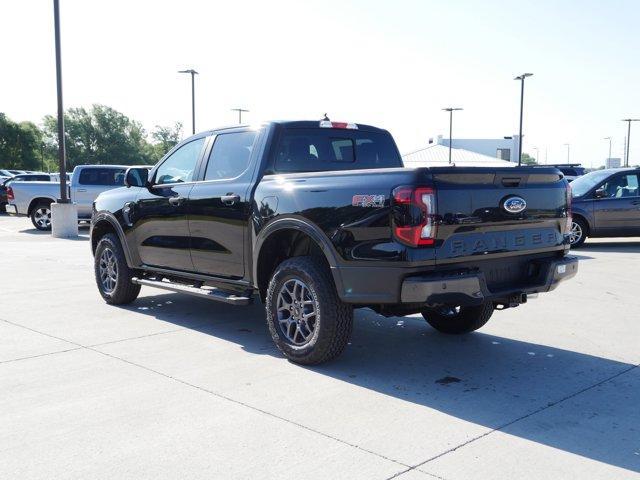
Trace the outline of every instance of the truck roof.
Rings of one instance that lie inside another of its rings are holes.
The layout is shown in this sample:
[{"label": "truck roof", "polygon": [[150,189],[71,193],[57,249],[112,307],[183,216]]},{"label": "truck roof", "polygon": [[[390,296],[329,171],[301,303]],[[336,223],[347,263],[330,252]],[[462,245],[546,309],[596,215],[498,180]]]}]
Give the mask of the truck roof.
[{"label": "truck roof", "polygon": [[[289,128],[319,128],[321,120],[272,120],[270,121],[261,122],[257,125],[263,126],[270,125],[277,125]],[[210,134],[217,131],[242,128],[246,128],[256,126],[256,124],[242,124],[238,125],[231,125],[215,128],[196,134],[195,136],[206,134]],[[358,130],[367,131],[373,131],[386,132],[386,130],[381,128],[359,123],[355,123]]]}]

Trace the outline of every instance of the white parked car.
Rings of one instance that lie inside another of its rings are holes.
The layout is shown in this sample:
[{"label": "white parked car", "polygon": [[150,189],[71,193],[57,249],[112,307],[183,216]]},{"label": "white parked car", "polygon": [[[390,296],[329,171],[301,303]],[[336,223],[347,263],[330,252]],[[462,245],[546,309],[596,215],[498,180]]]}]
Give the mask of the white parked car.
[{"label": "white parked car", "polygon": [[[124,174],[128,166],[116,165],[83,165],[74,168],[68,188],[69,199],[78,206],[78,221],[87,221],[91,219],[93,201],[101,192],[120,187],[124,185]],[[50,205],[60,197],[60,182],[25,182],[17,181],[11,182],[7,190],[7,212],[30,216],[33,224],[38,230],[51,230],[51,212]]]}]

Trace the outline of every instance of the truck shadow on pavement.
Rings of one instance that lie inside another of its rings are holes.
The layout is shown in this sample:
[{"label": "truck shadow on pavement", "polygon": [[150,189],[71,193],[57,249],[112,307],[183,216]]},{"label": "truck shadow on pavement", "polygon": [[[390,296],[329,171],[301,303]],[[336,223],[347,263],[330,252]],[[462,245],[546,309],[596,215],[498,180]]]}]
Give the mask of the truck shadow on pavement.
[{"label": "truck shadow on pavement", "polygon": [[[328,364],[312,367],[301,367],[287,362],[273,345],[264,318],[263,305],[240,308],[172,293],[142,297],[126,309],[142,312],[161,320],[240,345],[249,354],[281,357],[284,369],[304,368],[355,386],[418,405],[491,429],[628,470],[640,471],[640,385],[637,368],[631,374],[623,375],[636,367],[625,362],[479,332],[464,336],[446,336],[431,329],[421,317],[385,318],[367,309],[356,310],[352,340],[341,357]],[[295,393],[295,385],[291,385],[290,408],[294,411],[304,400],[304,392]],[[489,324],[501,322],[500,313],[496,314]],[[357,394],[347,388],[346,397]],[[430,417],[416,417],[418,422]],[[238,378],[238,386],[246,380]]]},{"label": "truck shadow on pavement", "polygon": [[579,249],[571,250],[571,254],[576,254],[584,252],[600,252],[623,253],[640,253],[640,241],[602,242],[593,242],[591,243],[587,240]]}]

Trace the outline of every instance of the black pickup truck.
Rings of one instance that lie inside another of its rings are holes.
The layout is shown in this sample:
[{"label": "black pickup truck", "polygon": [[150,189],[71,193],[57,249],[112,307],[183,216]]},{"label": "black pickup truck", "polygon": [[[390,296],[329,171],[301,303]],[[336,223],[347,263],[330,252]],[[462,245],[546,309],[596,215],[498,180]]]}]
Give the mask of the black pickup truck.
[{"label": "black pickup truck", "polygon": [[466,333],[484,326],[494,311],[525,303],[529,294],[549,291],[577,273],[577,259],[568,256],[571,217],[567,182],[556,168],[473,168],[467,167],[403,168],[401,157],[389,132],[366,125],[322,121],[278,122],[212,130],[194,136],[177,145],[152,169],[129,168],[123,187],[100,194],[94,203],[91,236],[98,290],[109,304],[125,304],[136,300],[141,284],[243,306],[259,297],[265,305],[268,327],[276,345],[292,362],[318,364],[339,355],[349,341],[354,308],[369,307],[388,317],[421,313],[432,326],[445,333]]}]

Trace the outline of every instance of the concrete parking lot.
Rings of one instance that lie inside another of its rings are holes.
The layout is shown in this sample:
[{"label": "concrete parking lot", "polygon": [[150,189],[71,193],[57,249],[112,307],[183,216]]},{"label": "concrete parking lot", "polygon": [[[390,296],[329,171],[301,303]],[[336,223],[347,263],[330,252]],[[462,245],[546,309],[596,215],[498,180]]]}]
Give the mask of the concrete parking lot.
[{"label": "concrete parking lot", "polygon": [[261,306],[235,307],[147,288],[135,303],[124,308],[105,305],[95,288],[87,228],[77,240],[54,239],[33,229],[29,220],[1,215],[0,228],[0,478],[132,478],[389,479],[640,478],[640,241],[636,239],[591,240],[577,253],[583,260],[575,280],[518,308],[500,312],[480,331],[464,337],[444,336],[431,329],[421,317],[385,318],[366,310],[357,311],[352,343],[336,362],[308,369],[289,363],[275,349],[268,334]]}]

